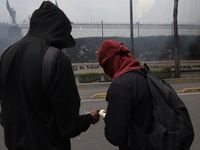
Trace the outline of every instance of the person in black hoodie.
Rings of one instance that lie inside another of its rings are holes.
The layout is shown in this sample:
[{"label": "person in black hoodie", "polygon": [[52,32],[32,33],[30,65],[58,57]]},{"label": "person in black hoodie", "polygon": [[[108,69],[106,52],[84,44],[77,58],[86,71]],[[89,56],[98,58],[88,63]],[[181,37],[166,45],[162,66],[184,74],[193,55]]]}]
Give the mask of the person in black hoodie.
[{"label": "person in black hoodie", "polygon": [[41,5],[39,9],[35,10],[30,21],[30,28],[27,35],[7,49],[3,54],[1,58],[1,68],[0,76],[1,82],[1,87],[0,91],[1,95],[2,117],[2,125],[4,130],[6,147],[10,150],[71,150],[70,138],[74,137],[87,130],[91,124],[96,124],[99,120],[99,109],[96,109],[85,115],[79,115],[80,99],[75,81],[70,59],[65,54],[60,51],[55,61],[52,72],[52,84],[50,88],[50,92],[49,97],[45,97],[42,85],[42,66],[43,58],[47,49],[52,46],[60,49],[75,46],[75,42],[73,38],[70,34],[71,30],[71,23],[64,13],[59,8],[49,1],[44,1]]}]

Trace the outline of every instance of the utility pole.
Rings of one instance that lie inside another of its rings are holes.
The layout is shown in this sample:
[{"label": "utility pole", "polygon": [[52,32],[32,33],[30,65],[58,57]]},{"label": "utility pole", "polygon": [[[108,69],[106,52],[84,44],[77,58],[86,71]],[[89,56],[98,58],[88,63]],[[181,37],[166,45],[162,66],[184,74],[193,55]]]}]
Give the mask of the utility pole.
[{"label": "utility pole", "polygon": [[103,20],[101,20],[102,28],[102,40],[103,38]]},{"label": "utility pole", "polygon": [[174,43],[175,47],[174,45],[175,49],[175,67],[174,74],[174,78],[180,78],[181,74],[180,76],[180,60],[179,45],[179,38],[178,31],[178,27],[177,23],[178,23],[177,19],[178,11],[178,1],[180,0],[174,0],[174,6],[173,17],[174,33]]},{"label": "utility pole", "polygon": [[131,49],[132,51],[131,52],[134,58],[134,45],[133,32],[133,15],[132,4],[132,0],[130,0],[130,38],[131,42],[130,40],[131,45]]},{"label": "utility pole", "polygon": [[138,39],[139,37],[139,20],[138,23],[136,23],[138,26]]}]

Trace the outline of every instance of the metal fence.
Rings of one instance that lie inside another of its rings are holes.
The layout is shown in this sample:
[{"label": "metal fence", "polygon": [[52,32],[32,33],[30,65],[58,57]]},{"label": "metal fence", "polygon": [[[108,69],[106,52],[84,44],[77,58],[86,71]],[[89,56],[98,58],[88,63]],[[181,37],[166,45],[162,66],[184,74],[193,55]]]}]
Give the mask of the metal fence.
[{"label": "metal fence", "polygon": [[[130,24],[128,23],[72,23],[72,34],[74,38],[93,37],[111,37],[115,36],[122,37],[130,37]],[[162,35],[166,36],[173,35],[173,24],[163,24],[143,23],[138,23],[140,22],[133,24],[134,37],[147,36],[157,36]],[[179,35],[200,35],[200,24],[179,24],[178,27],[179,31]]]},{"label": "metal fence", "polygon": [[[100,22],[98,23],[72,23],[72,34],[74,38],[95,37],[130,37],[130,24],[128,23],[106,23]],[[173,35],[173,24],[151,23],[138,23],[140,22],[133,24],[134,37],[154,36],[158,36],[161,35],[166,36]],[[178,27],[179,35],[196,35],[196,36],[200,35],[200,24],[178,24]],[[12,37],[9,30],[11,25],[7,24],[4,24],[0,23],[0,39],[8,39]],[[20,28],[20,32],[22,33],[18,34],[23,37],[27,32],[29,28],[29,24],[19,24],[18,27]]]},{"label": "metal fence", "polygon": [[[130,24],[128,23],[108,23],[99,22],[95,23],[72,23],[72,34],[74,38],[93,37],[111,37],[115,36],[120,37],[130,37]],[[147,36],[157,36],[162,35],[166,36],[173,35],[173,24],[171,23],[138,23],[140,22],[133,24],[134,37]],[[200,35],[200,24],[178,24],[178,27],[179,35]],[[30,25],[26,24],[20,24],[19,26],[22,30],[22,34],[25,35]]]}]

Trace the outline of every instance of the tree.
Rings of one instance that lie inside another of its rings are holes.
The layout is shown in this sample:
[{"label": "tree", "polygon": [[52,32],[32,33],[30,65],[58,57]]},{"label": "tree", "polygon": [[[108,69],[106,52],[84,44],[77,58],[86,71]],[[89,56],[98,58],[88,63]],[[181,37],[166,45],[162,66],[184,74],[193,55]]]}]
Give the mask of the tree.
[{"label": "tree", "polygon": [[175,65],[174,78],[180,78],[180,61],[179,46],[179,42],[178,27],[177,22],[178,6],[178,0],[174,0],[174,8],[173,17],[174,33],[174,42],[175,48],[174,46],[175,50]]}]

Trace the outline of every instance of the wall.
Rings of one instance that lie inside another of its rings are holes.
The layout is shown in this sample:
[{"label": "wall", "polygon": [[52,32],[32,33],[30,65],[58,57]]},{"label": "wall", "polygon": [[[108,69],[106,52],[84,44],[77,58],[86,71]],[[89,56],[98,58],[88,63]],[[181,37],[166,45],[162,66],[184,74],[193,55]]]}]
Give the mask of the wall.
[{"label": "wall", "polygon": [[[75,63],[73,64],[72,65],[75,76],[76,75],[80,73],[82,73],[95,72],[104,73],[102,68],[100,67],[98,63]],[[157,70],[161,68],[163,66],[172,66],[172,70],[174,70],[175,66],[174,67],[175,63],[174,61],[151,61],[147,62],[141,62],[141,64],[146,63],[150,68],[150,70]],[[182,71],[192,70],[199,70],[200,72],[200,60],[195,60],[191,61],[180,61],[180,66]]]}]

